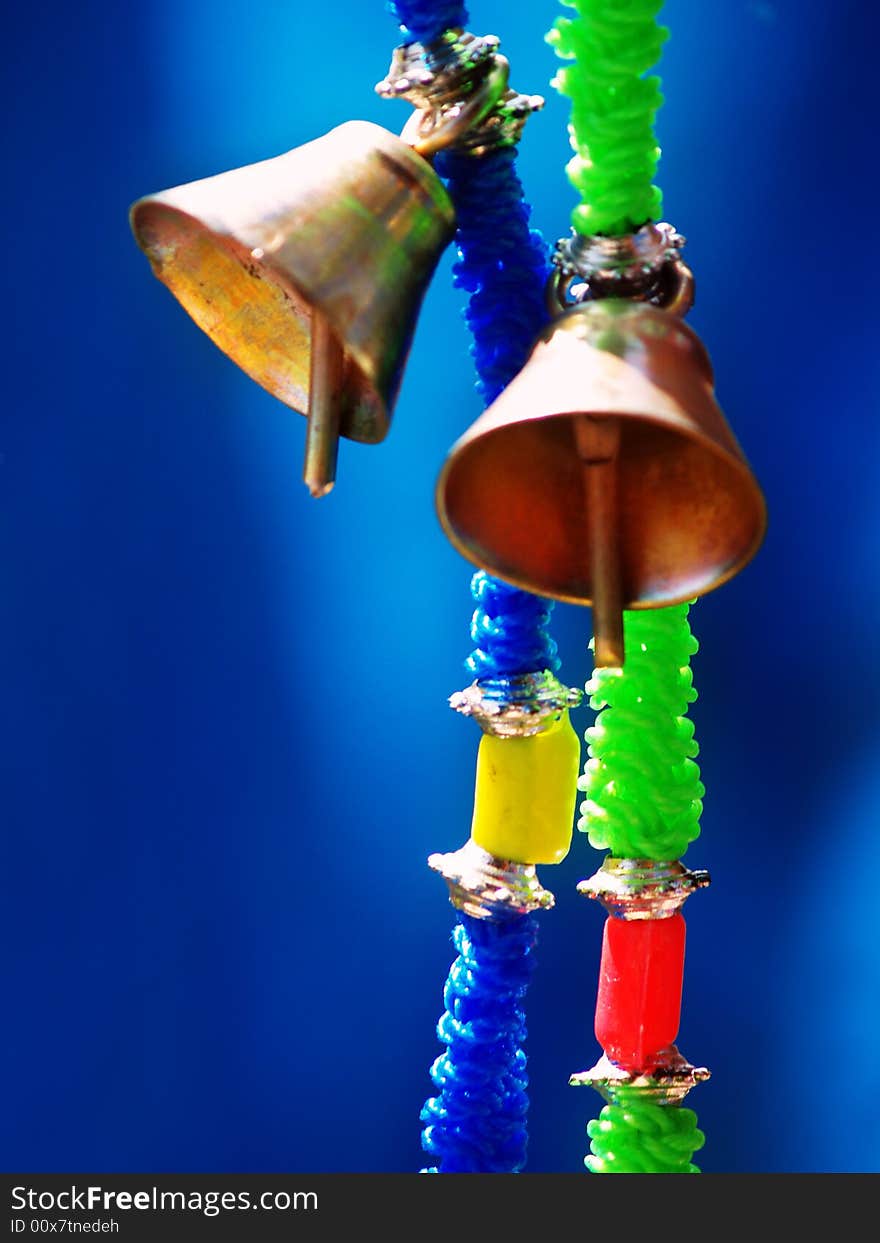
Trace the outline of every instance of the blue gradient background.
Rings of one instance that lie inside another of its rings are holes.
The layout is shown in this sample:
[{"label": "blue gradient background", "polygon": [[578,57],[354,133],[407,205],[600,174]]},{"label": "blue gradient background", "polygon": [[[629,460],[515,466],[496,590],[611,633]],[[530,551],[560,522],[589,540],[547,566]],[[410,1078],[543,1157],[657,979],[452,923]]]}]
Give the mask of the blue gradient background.
[{"label": "blue gradient background", "polygon": [[[477,732],[446,709],[445,696],[465,683],[470,569],[446,544],[433,513],[433,484],[446,448],[479,412],[448,254],[424,308],[390,439],[379,449],[342,443],[339,487],[327,501],[311,502],[299,480],[304,424],[226,362],[149,273],[127,230],[127,205],[140,194],[280,153],[355,115],[399,129],[407,111],[372,94],[398,35],[379,0],[326,6],[264,0],[150,0],[137,6],[57,3],[7,10],[5,261],[8,281],[2,448],[2,576],[5,1078],[1,1166],[8,1171],[399,1171],[420,1167],[419,1120],[450,951],[451,907],[424,858],[467,838]],[[707,794],[702,836],[687,859],[713,871],[713,888],[692,900],[680,1048],[715,1073],[690,1099],[708,1138],[700,1162],[707,1171],[856,1171],[880,1169],[876,884],[880,806],[876,567],[879,532],[874,168],[876,8],[866,2],[670,3],[660,132],[666,215],[687,235],[700,296],[691,320],[712,351],[720,399],[766,491],[772,520],[765,546],[749,569],[691,613],[698,636],[696,722]],[[573,891],[599,858],[578,834],[567,862],[543,873],[559,904],[543,919],[539,970],[530,994],[531,1170],[579,1171],[599,1097],[567,1087],[567,1074],[596,1060],[592,1018],[602,914]],[[547,86],[557,63],[541,39],[558,6],[473,0],[471,29],[499,33],[519,87],[549,97],[525,135],[520,165],[538,226],[550,240],[568,229],[566,105]],[[559,605],[554,620],[568,682],[588,676],[589,612]]]}]

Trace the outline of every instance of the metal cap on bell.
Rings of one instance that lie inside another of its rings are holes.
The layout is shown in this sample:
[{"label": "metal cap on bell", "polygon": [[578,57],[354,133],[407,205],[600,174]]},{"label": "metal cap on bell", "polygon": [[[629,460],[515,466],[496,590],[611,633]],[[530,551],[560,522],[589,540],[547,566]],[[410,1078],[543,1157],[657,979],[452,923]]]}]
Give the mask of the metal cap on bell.
[{"label": "metal cap on bell", "polygon": [[442,526],[455,547],[473,563],[535,594],[593,606],[597,666],[623,663],[622,610],[674,604],[705,593],[735,575],[757,551],[766,529],[763,495],[715,399],[710,358],[694,332],[676,316],[646,302],[608,298],[575,306],[548,325],[523,370],[453,447],[437,484],[437,507]]},{"label": "metal cap on bell", "polygon": [[305,479],[313,495],[324,495],[334,484],[338,435],[369,443],[381,441],[387,432],[421,301],[439,258],[455,229],[452,202],[430,164],[399,138],[371,122],[350,122],[284,155],[138,200],[131,209],[132,230],[156,273],[210,338],[252,378],[290,407],[308,416]]}]

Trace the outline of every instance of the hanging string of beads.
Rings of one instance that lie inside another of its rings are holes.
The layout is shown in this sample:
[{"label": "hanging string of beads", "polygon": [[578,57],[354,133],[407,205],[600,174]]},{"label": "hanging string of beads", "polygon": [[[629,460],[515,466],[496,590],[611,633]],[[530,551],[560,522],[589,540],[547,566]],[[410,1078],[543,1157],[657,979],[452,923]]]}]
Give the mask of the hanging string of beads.
[{"label": "hanging string of beads", "polygon": [[[704,1141],[692,1111],[680,1105],[687,1091],[709,1073],[689,1065],[676,1050],[686,937],[680,907],[690,892],[708,883],[707,874],[690,872],[677,860],[698,833],[703,791],[694,759],[698,749],[685,711],[695,697],[688,660],[698,648],[688,625],[688,605],[624,613],[625,667],[599,667],[586,687],[598,716],[586,735],[590,753],[579,786],[586,795],[579,824],[594,847],[610,851],[601,869],[578,889],[603,903],[610,914],[605,924],[595,1029],[605,1054],[594,1069],[572,1076],[572,1084],[593,1084],[608,1103],[588,1129],[592,1150],[585,1163],[591,1172],[699,1172],[691,1158]],[[563,258],[616,254],[612,238],[636,238],[660,216],[661,193],[653,183],[659,152],[653,122],[662,100],[659,78],[643,76],[656,64],[668,32],[655,21],[663,0],[562,0],[577,12],[575,18],[560,18],[547,38],[565,63],[553,83],[571,102],[570,137],[575,154],[566,171],[582,200],[571,214],[575,240],[561,246]],[[647,296],[651,291],[630,289],[611,273],[595,281],[587,296]]]},{"label": "hanging string of beads", "polygon": [[[523,124],[543,100],[513,91],[496,37],[468,34],[464,5],[434,0],[402,0],[391,6],[406,34],[378,91],[416,106],[401,135],[354,121],[283,155],[144,197],[131,207],[132,230],[155,273],[208,336],[251,377],[307,419],[304,479],[315,498],[333,488],[339,437],[378,444],[387,434],[418,307],[457,219],[456,281],[466,292],[479,390],[490,406],[453,447],[436,485],[439,517],[452,543],[485,572],[474,576],[472,684],[449,701],[481,727],[471,838],[459,851],[430,857],[460,914],[440,1036],[446,1048],[432,1071],[438,1094],[425,1105],[423,1142],[440,1172],[521,1170],[525,1159],[527,1106],[523,1006],[535,946],[535,912],[554,903],[535,873],[536,864],[560,862],[569,849],[580,755],[568,712],[582,696],[559,683],[545,596],[592,605],[596,675],[588,687],[600,716],[590,733],[582,827],[608,855],[598,873],[578,887],[608,909],[595,1021],[604,1058],[572,1081],[595,1084],[610,1104],[591,1128],[591,1170],[689,1171],[701,1136],[681,1100],[708,1072],[689,1065],[676,1050],[684,953],[683,901],[709,880],[675,858],[697,834],[702,793],[686,706],[694,696],[687,663],[695,647],[681,600],[720,585],[754,556],[766,526],[763,497],[714,399],[710,360],[697,337],[680,322],[692,302],[693,280],[678,255],[684,239],[654,218],[659,209],[653,118],[660,101],[656,78],[644,78],[666,35],[654,21],[660,0],[574,0],[577,18],[558,22],[551,38],[567,64],[556,84],[573,99],[571,178],[585,199],[574,212],[574,236],[557,243],[544,305],[545,246],[533,231],[513,160]],[[644,619],[623,610],[675,604]]]},{"label": "hanging string of beads", "polygon": [[[476,719],[482,728],[471,838],[461,850],[428,861],[446,880],[460,919],[452,935],[457,954],[444,989],[445,1012],[436,1029],[445,1049],[430,1071],[437,1092],[422,1108],[423,1148],[435,1161],[426,1173],[519,1172],[525,1165],[527,1145],[527,1088],[524,1003],[538,930],[534,912],[552,904],[552,896],[538,883],[534,865],[567,854],[574,811],[571,787],[580,752],[567,712],[581,697],[557,682],[558,657],[548,629],[552,604],[479,571],[470,584],[475,605],[471,628],[475,648],[465,665],[476,681],[451,699],[452,707]],[[469,294],[466,310],[479,393],[488,405],[520,369],[547,315],[544,293],[549,267],[546,245],[528,224],[530,214],[515,167],[515,146],[526,117],[544,101],[507,90],[487,116],[456,147],[438,152],[435,167],[445,181],[456,210],[458,259],[454,269],[455,284]],[[380,93],[418,100],[420,91],[443,86],[443,75],[469,57],[472,66],[495,57],[496,39],[475,40],[461,29],[468,19],[463,5],[397,2],[391,6],[410,41],[399,51]],[[558,776],[556,796],[539,798],[546,782]]]}]

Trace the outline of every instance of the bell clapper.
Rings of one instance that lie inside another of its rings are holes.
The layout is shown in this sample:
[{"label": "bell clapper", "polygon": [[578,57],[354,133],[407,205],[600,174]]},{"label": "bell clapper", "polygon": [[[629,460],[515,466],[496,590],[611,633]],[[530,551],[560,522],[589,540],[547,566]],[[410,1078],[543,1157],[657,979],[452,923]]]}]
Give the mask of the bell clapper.
[{"label": "bell clapper", "polygon": [[622,667],[624,662],[623,608],[618,537],[617,464],[620,441],[620,427],[618,419],[581,416],[575,420],[575,438],[578,455],[584,464],[590,564],[591,571],[594,642],[594,663],[596,667]]},{"label": "bell clapper", "polygon": [[333,489],[336,473],[345,354],[326,317],[314,309],[312,313],[309,402],[305,449],[304,480],[312,496],[316,498],[327,495]]}]

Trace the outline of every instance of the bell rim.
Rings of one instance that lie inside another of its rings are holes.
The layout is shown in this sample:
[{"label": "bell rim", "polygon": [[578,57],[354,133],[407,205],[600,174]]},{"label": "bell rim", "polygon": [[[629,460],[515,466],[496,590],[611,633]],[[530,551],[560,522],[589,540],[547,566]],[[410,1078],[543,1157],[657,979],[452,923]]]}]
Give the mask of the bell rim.
[{"label": "bell rim", "polygon": [[[708,448],[714,456],[736,470],[746,484],[754,506],[754,536],[733,562],[698,591],[690,590],[658,599],[652,598],[634,602],[625,601],[623,607],[628,611],[647,610],[675,605],[706,595],[733,579],[755,558],[766,537],[768,526],[768,510],[766,498],[746,458],[730,453],[705,434],[688,434],[685,428],[679,428],[656,416],[642,415],[642,420],[664,430],[678,431],[703,448]],[[565,603],[587,606],[594,604],[591,597],[537,587],[522,576],[501,570],[473,556],[451,522],[448,508],[442,499],[458,450],[467,448],[478,439],[486,440],[505,431],[504,427],[495,428],[481,435],[472,435],[476,422],[452,447],[443,466],[435,488],[435,510],[443,532],[456,551],[473,565],[514,586],[535,595]],[[559,418],[577,418],[583,411],[558,411]],[[521,419],[519,425],[542,421],[542,415]],[[600,420],[603,415],[591,411],[590,416]],[[605,418],[616,418],[615,414],[607,414]]]},{"label": "bell rim", "polygon": [[[745,556],[706,586],[660,599],[655,598],[635,602],[623,601],[623,611],[648,611],[694,601],[710,594],[733,579],[747,567],[759,551],[766,537],[767,525],[766,519],[761,530]],[[540,588],[526,579],[500,570],[472,556],[463,544],[453,536],[450,530],[441,519],[443,530],[455,550],[472,565],[513,586],[538,597],[582,607],[593,607],[593,598]]]},{"label": "bell rim", "polygon": [[[307,294],[277,266],[263,258],[258,260],[233,236],[210,227],[191,212],[153,197],[148,196],[132,205],[131,214],[133,220],[136,209],[155,209],[197,228],[201,236],[247,271],[249,266],[258,266],[262,275],[259,279],[265,279],[296,305],[304,308],[304,317],[311,323],[312,305]],[[390,430],[392,401],[386,398],[369,374],[369,367],[365,365],[365,353],[346,342],[345,353],[357,367],[364,384],[369,386],[373,408],[379,417],[370,422],[381,434],[364,435],[353,418],[343,419],[339,434],[357,443],[374,444],[383,442]],[[222,346],[208,330],[198,325],[215,347],[255,383],[286,407],[304,418],[308,418],[308,402],[294,402],[272,385],[269,378],[262,378]],[[148,247],[143,244],[136,228],[131,224],[136,240],[150,263],[154,276],[181,302],[177,292],[162,275],[161,265],[155,261]],[[338,327],[328,315],[335,336],[342,340]],[[185,304],[184,309],[193,318]]]}]

